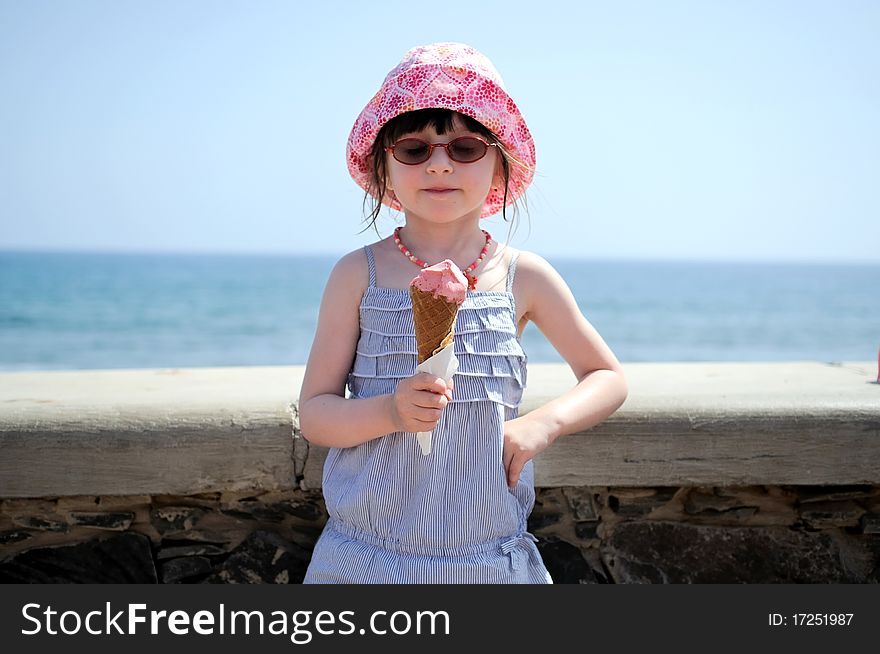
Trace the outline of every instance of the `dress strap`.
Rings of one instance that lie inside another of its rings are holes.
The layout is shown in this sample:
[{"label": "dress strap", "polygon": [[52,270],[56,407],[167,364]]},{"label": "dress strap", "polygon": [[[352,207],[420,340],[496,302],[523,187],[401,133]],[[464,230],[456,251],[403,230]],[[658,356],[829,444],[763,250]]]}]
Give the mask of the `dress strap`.
[{"label": "dress strap", "polygon": [[369,286],[373,288],[376,284],[376,272],[375,263],[372,251],[369,245],[365,245],[364,248],[367,257],[369,277]]},{"label": "dress strap", "polygon": [[507,285],[506,289],[508,293],[512,293],[513,289],[513,284],[518,258],[520,254],[518,250],[511,258],[508,269],[507,278]]}]

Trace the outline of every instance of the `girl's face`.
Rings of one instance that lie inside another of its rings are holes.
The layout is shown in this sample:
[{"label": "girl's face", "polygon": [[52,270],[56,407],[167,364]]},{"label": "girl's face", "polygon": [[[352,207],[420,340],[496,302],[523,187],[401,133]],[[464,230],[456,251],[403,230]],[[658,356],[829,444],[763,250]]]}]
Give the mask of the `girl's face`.
[{"label": "girl's face", "polygon": [[[490,146],[483,159],[470,163],[459,163],[450,158],[445,148],[434,148],[429,159],[421,164],[409,165],[398,162],[390,152],[386,154],[387,188],[392,190],[408,216],[414,215],[429,221],[447,223],[466,217],[479,217],[486,198],[492,186],[502,184],[497,149]],[[456,119],[452,129],[440,136],[431,125],[418,132],[408,133],[399,138],[412,137],[421,139],[428,143],[446,143],[463,136],[481,136],[467,129]]]}]

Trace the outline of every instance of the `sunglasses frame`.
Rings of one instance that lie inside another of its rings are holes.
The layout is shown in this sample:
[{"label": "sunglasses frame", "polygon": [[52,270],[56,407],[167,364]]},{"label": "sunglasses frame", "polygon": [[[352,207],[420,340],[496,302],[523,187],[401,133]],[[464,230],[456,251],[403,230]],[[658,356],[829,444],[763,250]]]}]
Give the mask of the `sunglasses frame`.
[{"label": "sunglasses frame", "polygon": [[[407,137],[400,139],[390,146],[385,146],[385,151],[391,153],[395,160],[404,165],[420,165],[431,159],[434,148],[439,147],[446,149],[446,153],[452,161],[463,164],[474,163],[485,157],[490,147],[498,145],[495,143],[491,143],[480,137],[476,136],[461,136],[445,143],[430,143],[422,139],[414,137]],[[484,144],[487,147],[482,155],[476,159],[464,161],[455,158],[449,150],[449,145],[465,139],[471,139],[476,140]],[[428,146],[428,152],[426,157],[422,160],[415,162],[402,161],[395,155],[395,148],[401,143],[407,141],[416,141]]]}]

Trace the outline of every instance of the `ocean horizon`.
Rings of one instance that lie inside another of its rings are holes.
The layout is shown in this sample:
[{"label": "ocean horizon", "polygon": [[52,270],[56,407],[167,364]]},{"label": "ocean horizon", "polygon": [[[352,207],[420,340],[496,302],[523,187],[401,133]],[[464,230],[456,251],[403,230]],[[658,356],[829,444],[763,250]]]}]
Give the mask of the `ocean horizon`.
[{"label": "ocean horizon", "polygon": [[[311,344],[324,285],[337,256],[324,255],[23,251],[0,251],[0,371],[197,367],[305,364]],[[880,345],[880,264],[859,263],[726,262],[573,259],[546,256],[569,284],[581,309],[622,362],[721,361],[876,361]],[[532,323],[521,339],[530,362],[561,362],[561,358]]]}]

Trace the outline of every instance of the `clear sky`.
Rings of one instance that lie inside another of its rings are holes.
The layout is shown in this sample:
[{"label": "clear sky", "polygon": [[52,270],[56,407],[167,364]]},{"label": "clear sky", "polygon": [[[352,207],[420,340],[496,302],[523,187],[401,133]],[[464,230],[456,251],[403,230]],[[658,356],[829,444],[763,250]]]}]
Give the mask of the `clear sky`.
[{"label": "clear sky", "polygon": [[[536,139],[539,172],[530,190],[530,222],[523,221],[512,242],[545,255],[613,259],[840,261],[880,263],[880,2],[872,0],[592,1],[295,2],[186,0],[0,1],[0,248],[341,254],[376,238],[362,229],[362,193],[346,173],[344,145],[354,119],[408,47],[440,40],[473,44],[495,62]],[[507,227],[496,217],[486,227],[502,241]],[[383,237],[398,223],[390,215],[379,222]]]}]

